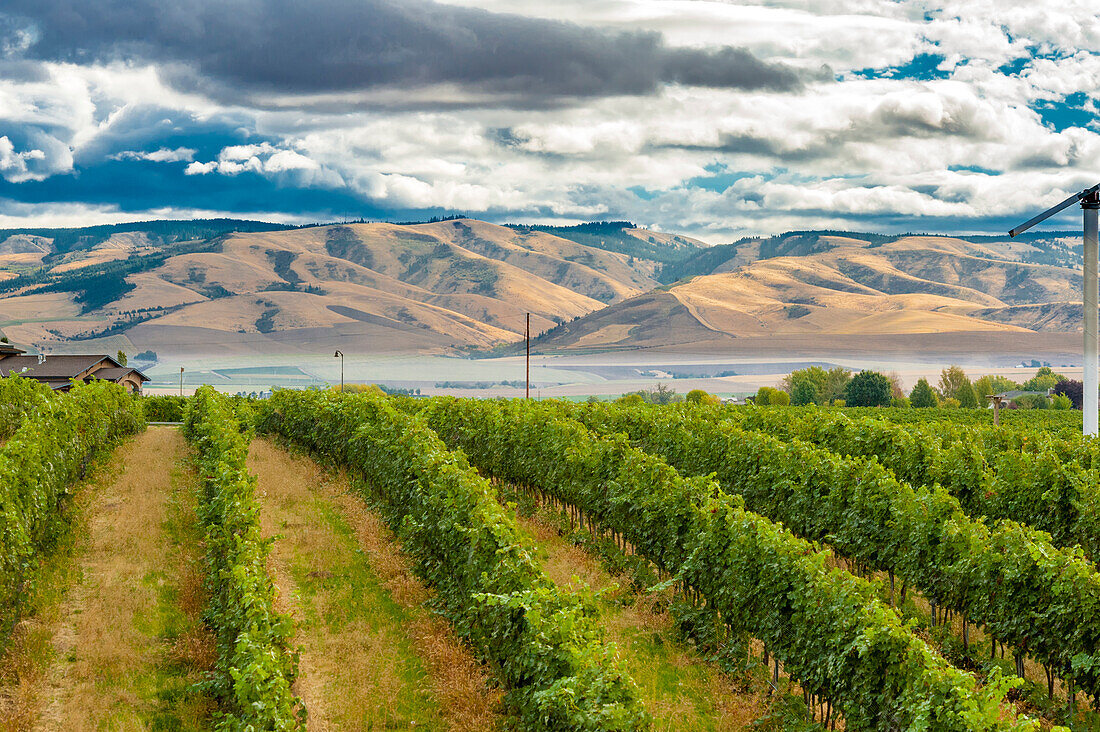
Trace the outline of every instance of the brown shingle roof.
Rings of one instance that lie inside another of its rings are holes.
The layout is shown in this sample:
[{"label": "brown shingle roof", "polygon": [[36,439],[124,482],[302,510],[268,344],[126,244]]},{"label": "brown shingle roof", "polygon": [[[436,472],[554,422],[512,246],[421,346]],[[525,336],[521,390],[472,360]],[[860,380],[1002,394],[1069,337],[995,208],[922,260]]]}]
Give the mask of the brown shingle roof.
[{"label": "brown shingle roof", "polygon": [[18,373],[25,368],[24,376],[41,380],[61,380],[73,378],[107,359],[109,366],[119,367],[116,361],[105,355],[55,355],[47,356],[44,362],[40,364],[37,356],[20,355],[0,358],[0,376],[6,376],[13,372]]},{"label": "brown shingle roof", "polygon": [[149,377],[145,376],[142,372],[134,368],[124,367],[109,367],[97,370],[91,375],[95,378],[105,380],[117,381],[131,373],[136,374],[142,382],[149,381]]}]

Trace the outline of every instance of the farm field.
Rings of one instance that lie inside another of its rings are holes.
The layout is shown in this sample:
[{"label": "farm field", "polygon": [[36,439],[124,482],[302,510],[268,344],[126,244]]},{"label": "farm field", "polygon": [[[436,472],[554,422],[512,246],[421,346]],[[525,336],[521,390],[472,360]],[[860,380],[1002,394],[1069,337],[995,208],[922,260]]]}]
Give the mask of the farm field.
[{"label": "farm field", "polygon": [[[1071,415],[1013,415],[1004,427],[968,423],[959,410],[866,410],[635,405],[402,397],[282,390],[266,401],[223,397],[207,386],[188,399],[136,398],[102,382],[51,395],[14,376],[0,381],[0,500],[0,576],[0,729],[362,729],[955,730],[1094,729],[1100,675],[1087,660],[1100,653],[1100,577],[1091,558],[1100,550],[1096,445],[1074,434]],[[145,426],[145,421],[184,423],[181,428]]]}]

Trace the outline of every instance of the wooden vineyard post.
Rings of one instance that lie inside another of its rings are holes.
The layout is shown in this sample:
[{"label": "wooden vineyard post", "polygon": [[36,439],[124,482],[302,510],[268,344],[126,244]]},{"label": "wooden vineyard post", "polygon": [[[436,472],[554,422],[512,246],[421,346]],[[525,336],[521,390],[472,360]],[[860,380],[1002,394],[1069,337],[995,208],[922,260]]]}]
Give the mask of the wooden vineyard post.
[{"label": "wooden vineyard post", "polygon": [[1000,420],[999,413],[1003,399],[1005,398],[1004,395],[986,395],[986,398],[992,400],[994,411],[994,426],[1000,426]]}]

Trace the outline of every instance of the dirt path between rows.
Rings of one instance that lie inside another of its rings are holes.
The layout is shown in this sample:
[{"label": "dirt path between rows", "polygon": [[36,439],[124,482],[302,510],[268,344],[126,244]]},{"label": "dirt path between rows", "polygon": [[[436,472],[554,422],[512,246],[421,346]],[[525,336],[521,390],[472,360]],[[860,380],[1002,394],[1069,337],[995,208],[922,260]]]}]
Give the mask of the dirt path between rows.
[{"label": "dirt path between rows", "polygon": [[60,601],[53,637],[53,660],[45,675],[36,730],[159,729],[209,729],[211,706],[191,688],[213,661],[211,647],[199,620],[203,601],[194,506],[195,479],[185,466],[185,443],[176,428],[150,428],[122,445],[112,457],[111,474],[89,499],[86,526],[76,554],[77,580]]},{"label": "dirt path between rows", "polygon": [[487,688],[485,671],[460,643],[450,626],[421,606],[430,595],[413,575],[388,530],[351,490],[346,480],[325,473],[310,459],[291,455],[267,440],[256,437],[250,448],[249,469],[258,479],[264,535],[276,537],[269,564],[279,593],[278,608],[294,617],[298,630],[294,642],[301,647],[300,676],[295,689],[308,709],[308,727],[311,732],[399,728],[469,730],[491,730],[500,726],[500,694]]},{"label": "dirt path between rows", "polygon": [[672,618],[665,609],[655,610],[654,598],[631,591],[629,580],[612,577],[595,557],[563,538],[557,529],[543,520],[517,517],[520,524],[535,540],[545,572],[560,587],[578,586],[606,592],[599,601],[600,619],[609,640],[617,646],[626,671],[638,685],[643,705],[654,719],[654,730],[726,731],[746,729],[766,709],[766,703],[760,694],[738,691],[729,677],[713,664],[708,663],[676,641]]}]

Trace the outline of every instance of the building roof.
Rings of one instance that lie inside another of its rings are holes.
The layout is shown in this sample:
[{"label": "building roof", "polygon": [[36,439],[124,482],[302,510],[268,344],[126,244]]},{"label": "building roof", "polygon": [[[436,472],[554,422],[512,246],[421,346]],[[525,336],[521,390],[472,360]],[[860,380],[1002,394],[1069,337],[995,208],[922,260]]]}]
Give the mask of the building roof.
[{"label": "building roof", "polygon": [[142,382],[151,380],[137,369],[129,367],[107,367],[96,371],[91,375],[95,378],[105,380],[117,381],[132,373],[137,375]]},{"label": "building roof", "polygon": [[20,355],[25,353],[25,351],[7,343],[0,342],[0,357],[15,355]]},{"label": "building roof", "polygon": [[46,381],[74,378],[106,360],[110,362],[110,366],[120,367],[115,360],[105,355],[56,355],[46,356],[41,364],[38,356],[30,355],[17,355],[0,358],[0,376],[8,376],[11,372],[19,373],[25,368],[24,376]]}]

